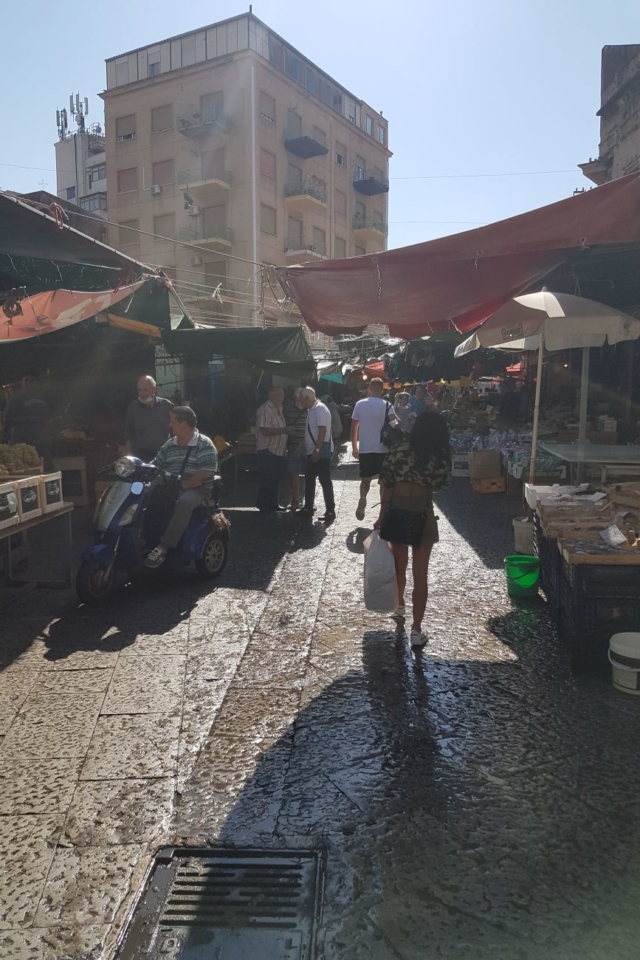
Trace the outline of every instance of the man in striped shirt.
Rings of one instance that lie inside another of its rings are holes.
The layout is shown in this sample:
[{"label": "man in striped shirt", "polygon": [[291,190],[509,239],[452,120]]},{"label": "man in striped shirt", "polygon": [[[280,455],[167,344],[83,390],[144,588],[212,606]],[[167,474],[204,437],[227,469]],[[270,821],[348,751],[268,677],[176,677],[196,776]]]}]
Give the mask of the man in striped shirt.
[{"label": "man in striped shirt", "polygon": [[181,489],[175,504],[171,518],[159,543],[148,555],[145,561],[146,566],[156,568],[162,565],[169,550],[177,547],[189,523],[193,511],[205,501],[212,491],[214,478],[218,464],[217,451],[211,440],[197,431],[197,416],[189,406],[179,406],[172,409],[169,419],[172,438],[164,444],[153,461],[154,465],[174,476],[182,478]]},{"label": "man in striped shirt", "polygon": [[257,464],[260,475],[260,481],[256,504],[261,513],[279,512],[287,509],[279,506],[278,491],[280,479],[284,476],[286,464],[286,453],[288,438],[291,431],[287,426],[282,409],[284,398],[284,390],[279,387],[271,387],[268,392],[268,400],[258,408],[256,416],[256,438]]}]

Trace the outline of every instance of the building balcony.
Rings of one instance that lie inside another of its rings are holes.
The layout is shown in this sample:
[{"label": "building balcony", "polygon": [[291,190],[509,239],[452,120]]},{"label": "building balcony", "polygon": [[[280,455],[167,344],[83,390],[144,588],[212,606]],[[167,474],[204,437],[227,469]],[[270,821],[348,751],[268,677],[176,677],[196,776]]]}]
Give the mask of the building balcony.
[{"label": "building balcony", "polygon": [[231,229],[221,224],[208,224],[195,228],[184,228],[179,231],[179,238],[181,241],[195,244],[199,246],[209,246],[213,248],[230,248],[233,244],[233,233]]},{"label": "building balcony", "polygon": [[352,227],[356,239],[365,242],[379,240],[386,237],[388,232],[388,228],[385,222],[375,218],[366,218],[354,216],[352,223]]},{"label": "building balcony", "polygon": [[311,211],[326,208],[326,187],[324,182],[310,178],[301,181],[287,182],[284,192],[285,200],[287,206],[303,211]]},{"label": "building balcony", "polygon": [[197,198],[201,203],[207,200],[213,200],[228,195],[232,187],[232,175],[230,171],[222,170],[213,170],[200,172],[191,170],[183,170],[178,173],[178,184],[180,188]]},{"label": "building balcony", "polygon": [[285,134],[284,140],[285,148],[291,153],[302,159],[310,159],[316,157],[327,155],[329,151],[326,141],[326,137],[318,130],[311,128],[298,128],[296,131],[290,130]]},{"label": "building balcony", "polygon": [[602,185],[610,179],[610,161],[603,158],[597,158],[578,165],[586,177],[598,186]]},{"label": "building balcony", "polygon": [[210,113],[204,112],[189,112],[177,116],[177,128],[178,132],[193,140],[203,139],[215,133],[229,133],[231,129],[231,119],[228,115],[214,112]]},{"label": "building balcony", "polygon": [[361,168],[357,168],[354,174],[353,187],[360,193],[369,196],[388,193],[389,189],[389,180],[381,175],[380,171],[372,170],[366,170]]},{"label": "building balcony", "polygon": [[106,149],[106,138],[99,134],[90,133],[88,139],[88,151],[90,155],[104,153]]},{"label": "building balcony", "polygon": [[285,240],[285,253],[288,264],[296,264],[327,259],[326,243],[322,242],[316,242],[298,237],[292,237]]}]

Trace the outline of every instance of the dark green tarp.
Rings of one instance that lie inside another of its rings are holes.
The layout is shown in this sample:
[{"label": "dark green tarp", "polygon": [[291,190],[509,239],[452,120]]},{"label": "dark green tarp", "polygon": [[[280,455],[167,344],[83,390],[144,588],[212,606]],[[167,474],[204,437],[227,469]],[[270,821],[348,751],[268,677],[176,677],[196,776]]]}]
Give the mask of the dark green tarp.
[{"label": "dark green tarp", "polygon": [[280,376],[294,378],[314,375],[315,363],[302,326],[293,326],[262,329],[253,327],[233,329],[201,328],[190,330],[163,331],[162,340],[167,350],[171,355],[200,360],[217,356],[245,359],[264,370]]}]

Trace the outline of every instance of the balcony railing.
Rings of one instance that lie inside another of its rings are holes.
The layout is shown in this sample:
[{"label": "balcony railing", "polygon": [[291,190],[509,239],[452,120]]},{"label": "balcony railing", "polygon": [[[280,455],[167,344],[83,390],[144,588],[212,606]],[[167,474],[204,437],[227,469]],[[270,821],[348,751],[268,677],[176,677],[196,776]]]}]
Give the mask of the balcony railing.
[{"label": "balcony railing", "polygon": [[298,126],[294,127],[290,126],[285,134],[284,139],[285,146],[288,151],[303,159],[308,159],[329,154],[325,133],[315,128]]},{"label": "balcony railing", "polygon": [[371,230],[376,231],[385,236],[388,234],[388,227],[385,222],[377,218],[371,218],[356,216],[354,216],[352,222],[352,230]]},{"label": "balcony railing", "polygon": [[389,190],[389,180],[379,170],[356,167],[354,171],[353,180],[353,185],[356,190],[361,193],[369,196],[378,194],[387,193]]},{"label": "balcony railing", "polygon": [[232,182],[232,175],[231,171],[216,168],[208,170],[201,171],[187,170],[183,170],[178,173],[177,181],[179,186],[186,189],[216,181],[231,186]]},{"label": "balcony railing", "polygon": [[197,242],[218,240],[227,243],[233,243],[233,233],[231,229],[223,225],[208,224],[197,228],[184,228],[179,231],[179,239],[185,242],[193,243]]},{"label": "balcony railing", "polygon": [[316,241],[298,237],[288,237],[285,242],[285,253],[291,253],[308,252],[320,256],[326,256],[326,242],[322,241]]},{"label": "balcony railing", "polygon": [[201,112],[189,112],[178,115],[177,120],[177,131],[191,138],[198,138],[207,136],[214,132],[227,133],[231,131],[231,119],[229,115],[216,111],[205,111]]},{"label": "balcony railing", "polygon": [[310,178],[302,180],[291,181],[286,184],[284,194],[286,198],[306,196],[310,197],[326,204],[326,184],[322,181]]}]

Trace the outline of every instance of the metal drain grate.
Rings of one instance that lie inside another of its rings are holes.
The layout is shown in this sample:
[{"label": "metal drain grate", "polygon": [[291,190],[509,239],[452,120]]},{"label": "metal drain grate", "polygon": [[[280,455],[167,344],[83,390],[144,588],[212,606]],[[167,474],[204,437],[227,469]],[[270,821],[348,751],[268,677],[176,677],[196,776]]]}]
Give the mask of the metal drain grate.
[{"label": "metal drain grate", "polygon": [[118,953],[120,960],[140,960],[145,957],[178,960],[313,960],[316,927],[321,907],[323,860],[318,852],[170,848],[159,853]]}]

